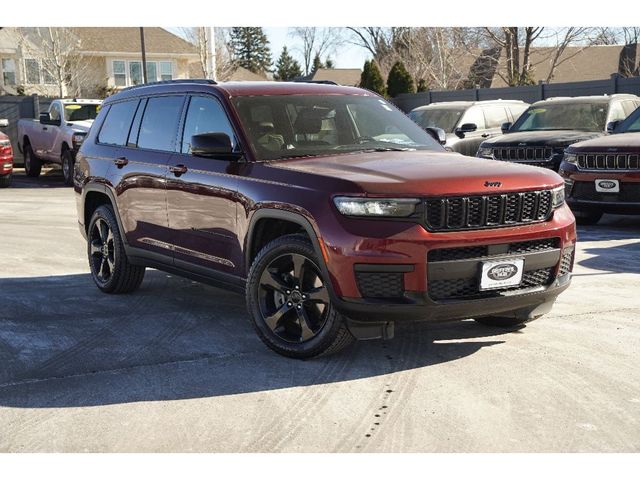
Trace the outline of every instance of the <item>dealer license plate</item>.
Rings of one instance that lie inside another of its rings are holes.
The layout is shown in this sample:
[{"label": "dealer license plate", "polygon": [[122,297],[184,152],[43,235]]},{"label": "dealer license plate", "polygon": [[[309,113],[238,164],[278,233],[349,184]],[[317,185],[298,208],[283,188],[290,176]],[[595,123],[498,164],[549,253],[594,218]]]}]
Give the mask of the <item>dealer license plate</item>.
[{"label": "dealer license plate", "polygon": [[521,283],[523,275],[524,263],[524,259],[520,258],[514,259],[506,259],[482,262],[480,290],[489,290],[517,286]]},{"label": "dealer license plate", "polygon": [[595,179],[595,188],[597,192],[604,193],[620,193],[620,187],[619,180],[605,179]]}]

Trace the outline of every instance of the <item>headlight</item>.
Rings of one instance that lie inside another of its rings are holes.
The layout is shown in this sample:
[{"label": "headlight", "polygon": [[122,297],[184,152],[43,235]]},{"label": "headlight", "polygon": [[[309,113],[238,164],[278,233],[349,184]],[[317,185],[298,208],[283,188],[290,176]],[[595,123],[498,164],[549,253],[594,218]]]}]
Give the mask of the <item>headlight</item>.
[{"label": "headlight", "polygon": [[484,147],[480,147],[477,152],[477,157],[486,158],[492,158],[493,156],[493,150],[492,148]]},{"label": "headlight", "polygon": [[334,197],[334,203],[339,211],[346,216],[396,217],[407,217],[414,213],[417,205],[420,201],[419,199],[411,198],[404,199],[388,198],[375,199],[369,198],[341,197]]},{"label": "headlight", "polygon": [[72,141],[74,145],[76,148],[80,146],[84,140],[86,135],[87,134],[83,133],[75,132],[72,137]]},{"label": "headlight", "polygon": [[563,159],[565,161],[572,164],[577,164],[577,155],[569,153],[565,153]]},{"label": "headlight", "polygon": [[565,202],[565,186],[555,187],[552,191],[551,189],[552,205],[553,210],[562,206]]}]

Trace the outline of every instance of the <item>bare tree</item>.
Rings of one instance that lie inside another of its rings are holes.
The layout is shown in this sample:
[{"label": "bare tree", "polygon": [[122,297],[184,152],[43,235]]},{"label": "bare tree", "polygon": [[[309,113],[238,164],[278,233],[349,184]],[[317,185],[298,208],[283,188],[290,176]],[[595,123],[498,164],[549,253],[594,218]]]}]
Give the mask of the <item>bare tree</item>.
[{"label": "bare tree", "polygon": [[316,56],[320,58],[333,54],[339,46],[341,46],[344,42],[341,28],[301,27],[291,28],[289,34],[301,40],[301,46],[299,50],[302,56],[305,75],[309,75],[312,69],[313,61]]},{"label": "bare tree", "polygon": [[74,32],[72,28],[58,27],[36,27],[34,28],[21,28],[16,30],[19,45],[24,55],[37,61],[38,67],[49,82],[57,87],[58,93],[61,98],[71,94],[80,95],[83,82],[87,75],[87,58],[80,55],[80,39]]},{"label": "bare tree", "polygon": [[600,27],[593,29],[598,33],[594,37],[594,44],[604,45],[629,44],[635,44],[640,42],[640,27]]},{"label": "bare tree", "polygon": [[[556,30],[552,35],[555,40],[555,44],[551,50],[549,55],[544,61],[548,62],[549,69],[546,81],[548,84],[553,79],[556,68],[562,64],[570,60],[594,43],[594,39],[597,38],[597,33],[593,28],[583,27],[569,27]],[[579,45],[579,48],[574,49],[571,54],[564,55],[570,45]]]},{"label": "bare tree", "polygon": [[532,66],[530,61],[532,45],[544,31],[544,27],[504,27],[492,28],[486,27],[485,32],[489,39],[493,41],[495,45],[499,46],[504,53],[506,61],[506,67],[504,72],[497,72],[500,77],[510,86],[524,85],[533,83],[532,72]]},{"label": "bare tree", "polygon": [[[179,29],[186,40],[193,44],[199,56],[198,66],[205,78],[208,78],[223,81],[228,80],[236,69],[232,59],[228,38],[228,33],[226,29],[222,28],[215,28],[212,40],[207,31],[209,27],[189,27]],[[214,55],[212,57],[212,51],[214,51]]]}]

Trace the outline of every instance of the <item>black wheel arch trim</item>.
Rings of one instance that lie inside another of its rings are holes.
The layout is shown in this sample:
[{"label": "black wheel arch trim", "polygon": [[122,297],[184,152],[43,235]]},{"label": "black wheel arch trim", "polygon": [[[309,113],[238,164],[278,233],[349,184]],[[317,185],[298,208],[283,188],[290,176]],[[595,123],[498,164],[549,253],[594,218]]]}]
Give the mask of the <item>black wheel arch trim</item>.
[{"label": "black wheel arch trim", "polygon": [[[90,181],[83,186],[82,191],[82,205],[83,209],[82,214],[82,220],[84,220],[86,213],[86,200],[88,193],[95,192],[102,194],[108,197],[113,208],[121,238],[125,247],[125,251],[127,251],[129,247],[120,216],[114,194],[106,185],[96,182],[92,182]],[[89,225],[83,224],[84,231],[86,232]]]}]

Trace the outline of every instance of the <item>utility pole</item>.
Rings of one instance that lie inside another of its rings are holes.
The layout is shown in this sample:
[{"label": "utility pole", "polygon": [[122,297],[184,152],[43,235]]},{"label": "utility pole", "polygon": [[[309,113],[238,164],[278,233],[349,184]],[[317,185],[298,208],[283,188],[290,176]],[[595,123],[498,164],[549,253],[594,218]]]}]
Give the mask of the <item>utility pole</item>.
[{"label": "utility pole", "polygon": [[143,79],[143,83],[147,83],[147,75],[146,58],[146,54],[144,36],[144,28],[140,26],[141,54],[142,52],[142,67]]},{"label": "utility pole", "polygon": [[214,27],[203,27],[205,35],[206,60],[206,74],[207,78],[210,78],[217,82],[215,40],[215,34]]}]

